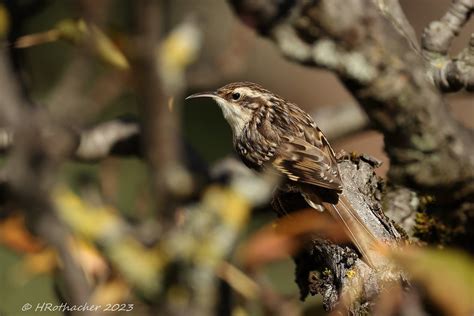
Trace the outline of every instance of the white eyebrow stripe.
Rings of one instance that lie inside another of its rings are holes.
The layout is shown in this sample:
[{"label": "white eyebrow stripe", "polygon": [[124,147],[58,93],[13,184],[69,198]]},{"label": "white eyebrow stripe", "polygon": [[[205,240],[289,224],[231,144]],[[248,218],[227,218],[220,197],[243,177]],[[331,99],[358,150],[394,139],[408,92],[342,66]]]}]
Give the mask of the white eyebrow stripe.
[{"label": "white eyebrow stripe", "polygon": [[243,96],[247,96],[253,98],[259,97],[268,100],[269,98],[269,96],[265,93],[263,93],[247,87],[239,87],[233,90],[234,94],[236,92],[241,94]]}]

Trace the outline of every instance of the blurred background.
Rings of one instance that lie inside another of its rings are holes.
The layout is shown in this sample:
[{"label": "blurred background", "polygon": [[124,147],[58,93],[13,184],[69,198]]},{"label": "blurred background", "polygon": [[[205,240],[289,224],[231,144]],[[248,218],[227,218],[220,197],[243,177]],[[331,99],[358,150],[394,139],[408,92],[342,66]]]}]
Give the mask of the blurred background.
[{"label": "blurred background", "polygon": [[[182,92],[187,95],[198,91],[213,90],[231,81],[250,81],[258,83],[313,113],[325,108],[355,103],[333,74],[321,70],[302,67],[287,61],[273,48],[273,44],[259,36],[236,19],[226,1],[212,0],[189,1],[185,0],[164,1],[165,33],[191,18],[201,31],[201,48],[185,75],[186,88]],[[47,253],[36,251],[42,247],[25,231],[19,231],[17,221],[2,221],[0,225],[0,315],[26,315],[18,308],[25,303],[57,302],[51,256]],[[146,165],[140,159],[111,157],[97,163],[68,162],[61,167],[60,182],[67,184],[79,193],[100,192],[101,199],[114,206],[130,220],[146,217],[150,212],[152,199],[149,187],[150,182]],[[182,104],[180,122],[184,139],[199,155],[204,163],[210,164],[233,154],[230,130],[216,105],[209,101],[187,102],[176,98],[175,103]],[[64,41],[56,41],[14,50],[14,57],[24,85],[28,87],[28,97],[39,105],[47,104],[52,90],[58,83],[75,50],[74,45]],[[1,2],[11,13],[11,40],[27,35],[48,31],[64,19],[79,18],[76,1],[70,0],[12,0]],[[98,0],[108,2],[103,30],[119,48],[129,45],[127,36],[132,28],[131,0]],[[378,171],[380,176],[384,176],[389,163],[383,152],[383,140],[380,134],[367,128],[361,131],[332,141],[336,150],[370,154],[383,161],[384,165]],[[449,5],[450,0],[401,0],[404,10],[419,35],[429,22],[441,16]],[[123,89],[113,95],[97,116],[86,123],[90,125],[119,117],[136,117],[139,112],[137,101],[129,87],[125,84]],[[297,297],[298,289],[293,280],[294,264],[289,259],[267,265],[265,271],[268,280],[280,294]],[[472,95],[457,93],[447,98],[455,116],[464,124],[474,127],[474,111]],[[261,209],[254,213],[242,240],[275,216],[270,209]],[[474,30],[473,20],[456,39],[453,54],[463,48]],[[88,90],[100,97],[103,82],[91,81]],[[319,298],[311,297],[306,300],[305,307],[320,311]],[[94,70],[98,75],[103,72],[104,65],[97,63]],[[136,309],[126,315],[140,315],[140,309]],[[50,315],[61,315],[57,312]]]}]

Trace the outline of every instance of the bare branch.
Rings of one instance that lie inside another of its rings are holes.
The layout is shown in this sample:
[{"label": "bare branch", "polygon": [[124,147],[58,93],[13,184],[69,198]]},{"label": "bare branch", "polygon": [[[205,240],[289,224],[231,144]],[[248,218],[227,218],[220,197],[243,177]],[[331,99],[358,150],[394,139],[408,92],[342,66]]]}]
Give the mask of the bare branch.
[{"label": "bare branch", "polygon": [[415,31],[406,17],[401,6],[400,5],[399,0],[372,0],[377,5],[379,9],[382,13],[392,24],[397,31],[406,38],[410,45],[415,51],[420,52],[421,50]]},{"label": "bare branch", "polygon": [[366,114],[355,104],[349,103],[335,106],[323,107],[314,112],[313,116],[318,125],[324,132],[327,137],[332,140],[354,134],[368,127],[369,122]]},{"label": "bare branch", "polygon": [[80,142],[75,154],[75,158],[84,161],[91,161],[103,159],[111,155],[117,154],[120,155],[134,155],[139,156],[141,151],[140,144],[139,125],[134,122],[127,122],[118,120],[114,120],[100,124],[90,129],[86,130],[80,134]]},{"label": "bare branch", "polygon": [[[92,292],[91,286],[86,278],[82,269],[72,251],[72,243],[74,238],[69,229],[65,224],[63,220],[59,218],[55,212],[48,212],[38,217],[35,226],[36,233],[43,237],[50,246],[54,247],[57,251],[63,267],[62,273],[66,286],[65,293],[62,293],[68,302],[74,304],[82,304],[88,301]],[[86,312],[86,316],[91,313]]]},{"label": "bare branch", "polygon": [[50,95],[48,106],[49,111],[59,120],[57,121],[65,120],[69,122],[77,117],[78,110],[82,108],[90,111],[89,107],[85,106],[83,98],[84,94],[84,85],[90,78],[92,72],[90,62],[83,54],[77,54],[70,64],[67,67],[58,83],[54,88]]},{"label": "bare branch", "polygon": [[3,49],[0,53],[0,86],[2,90],[2,98],[0,102],[1,121],[2,125],[10,127],[14,126],[19,123],[22,114],[23,104],[20,100],[21,100],[20,91],[14,80],[15,77],[10,69],[11,67],[8,60],[7,54]]},{"label": "bare branch", "polygon": [[[142,128],[136,120],[119,118],[110,121],[106,121],[90,127],[85,128],[78,132],[70,131],[77,140],[77,148],[72,154],[70,158],[86,162],[92,162],[104,159],[111,156],[130,156],[143,157],[143,151],[141,145],[142,135]],[[368,120],[366,116],[357,105],[351,103],[332,106],[324,107],[316,111],[313,115],[321,128],[325,131],[325,135],[331,139],[342,138],[364,129],[368,127]],[[13,133],[11,129],[0,129],[0,153],[6,153],[13,147],[15,142]],[[184,158],[192,160],[195,154],[185,148],[185,153]],[[184,143],[181,139],[180,143]]]},{"label": "bare branch", "polygon": [[175,204],[178,199],[189,194],[192,190],[192,182],[182,162],[178,146],[181,138],[179,128],[178,109],[174,108],[173,97],[165,89],[165,85],[160,74],[160,67],[156,51],[158,47],[160,36],[160,23],[161,17],[157,0],[141,0],[136,2],[137,13],[136,20],[138,33],[135,40],[135,46],[133,62],[133,73],[137,81],[137,88],[142,107],[142,111],[144,120],[143,133],[145,156],[150,166],[154,189],[154,194],[158,212],[158,216],[162,217],[162,222],[166,228],[174,221]]},{"label": "bare branch", "polygon": [[460,32],[463,26],[467,23],[474,8],[474,2],[471,0],[453,0],[447,13],[438,21],[431,22],[429,26],[424,31],[422,41],[423,49],[428,53],[435,53],[443,55],[447,55],[449,49],[453,40]]},{"label": "bare branch", "polygon": [[474,48],[474,35],[471,35],[471,39],[467,48],[462,51],[457,57],[451,58],[448,53],[454,38],[459,34],[463,26],[466,24],[474,10],[474,0],[453,0],[448,11],[440,20],[431,22],[425,29],[422,38],[423,55],[431,66],[429,74],[435,85],[443,91],[448,92],[457,91],[464,88],[469,91],[474,91]]},{"label": "bare branch", "polygon": [[[81,53],[77,53],[71,62],[66,68],[61,78],[50,94],[47,103],[48,110],[54,119],[66,125],[80,126],[89,121],[96,115],[106,108],[112,101],[122,93],[127,77],[123,72],[113,71],[109,71],[95,78],[93,78],[93,67],[90,58]],[[95,80],[94,85],[91,89],[86,89],[86,85],[93,79]]]}]

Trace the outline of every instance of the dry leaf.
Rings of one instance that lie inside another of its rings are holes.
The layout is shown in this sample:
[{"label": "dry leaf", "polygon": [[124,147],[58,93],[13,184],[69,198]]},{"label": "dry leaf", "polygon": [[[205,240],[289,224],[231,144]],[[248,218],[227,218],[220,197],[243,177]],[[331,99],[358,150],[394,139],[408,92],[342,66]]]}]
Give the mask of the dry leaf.
[{"label": "dry leaf", "polygon": [[284,217],[261,229],[251,236],[240,249],[239,254],[244,266],[250,269],[256,269],[267,263],[287,258],[298,251],[302,245],[305,237],[311,234],[317,234],[323,236],[337,242],[347,241],[348,239],[342,227],[326,214],[318,212],[312,209],[308,209],[302,211],[291,213],[291,215]]},{"label": "dry leaf", "polygon": [[44,248],[44,244],[38,238],[34,236],[29,232],[25,226],[24,216],[20,215],[15,215],[8,217],[0,222],[0,244],[3,244],[9,248],[19,252],[23,252],[30,253],[38,252]]}]

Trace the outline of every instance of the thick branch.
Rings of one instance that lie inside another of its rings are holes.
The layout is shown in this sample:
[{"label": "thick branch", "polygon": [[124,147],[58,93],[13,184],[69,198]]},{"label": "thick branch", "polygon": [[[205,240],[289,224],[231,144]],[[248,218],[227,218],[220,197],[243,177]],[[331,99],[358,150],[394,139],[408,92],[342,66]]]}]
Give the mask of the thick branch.
[{"label": "thick branch", "polygon": [[[341,293],[347,293],[352,296],[352,300],[347,307],[356,314],[368,309],[367,303],[371,301],[379,292],[383,286],[382,281],[399,281],[400,273],[395,272],[388,262],[384,263],[381,257],[382,264],[374,270],[361,260],[352,248],[334,244],[326,240],[314,237],[295,258],[296,268],[296,281],[300,288],[302,300],[309,294],[313,295],[320,293],[323,298],[323,304],[327,310],[332,310],[340,300]],[[379,164],[371,158],[364,156],[341,160],[339,166],[343,180],[345,194],[365,225],[380,242],[387,243],[393,247],[403,240],[402,232],[396,229],[392,221],[381,212],[381,200],[383,184],[375,174],[374,170]],[[289,212],[303,208],[305,203],[298,193],[281,193],[277,197],[279,203],[274,203],[279,212],[278,205]]]},{"label": "thick branch", "polygon": [[444,206],[446,212],[452,212],[453,207],[474,197],[474,141],[473,133],[459,124],[450,114],[439,93],[426,77],[426,69],[420,57],[380,14],[371,0],[336,0],[281,2],[235,0],[231,2],[242,20],[273,40],[285,56],[298,63],[327,68],[337,73],[348,89],[360,103],[374,126],[385,135],[385,148],[391,162],[389,177],[394,183],[411,187],[436,196],[437,202]]},{"label": "thick branch", "polygon": [[[469,233],[462,229],[473,223],[472,201],[474,197],[474,141],[473,132],[461,126],[450,114],[440,94],[427,78],[425,64],[417,52],[411,49],[407,42],[380,13],[372,1],[358,0],[282,1],[284,2],[235,0],[231,2],[240,18],[247,24],[273,40],[284,55],[297,63],[329,69],[335,72],[364,109],[372,123],[385,136],[385,148],[391,162],[389,177],[393,183],[413,188],[435,196],[438,211],[454,220],[445,221],[452,231],[464,236],[464,240],[469,240]],[[395,209],[396,199],[385,199],[387,209]],[[339,262],[338,251],[329,250],[326,252],[336,257],[335,262]],[[323,295],[327,306],[331,306],[331,297]],[[407,219],[413,219],[414,210],[410,208]],[[413,222],[404,224],[413,232]],[[310,259],[304,264],[315,264]],[[411,192],[405,200],[410,201]],[[325,260],[330,260],[330,256],[325,255]],[[307,280],[307,273],[301,280]]]}]

